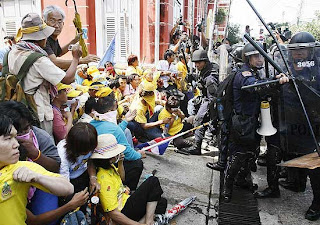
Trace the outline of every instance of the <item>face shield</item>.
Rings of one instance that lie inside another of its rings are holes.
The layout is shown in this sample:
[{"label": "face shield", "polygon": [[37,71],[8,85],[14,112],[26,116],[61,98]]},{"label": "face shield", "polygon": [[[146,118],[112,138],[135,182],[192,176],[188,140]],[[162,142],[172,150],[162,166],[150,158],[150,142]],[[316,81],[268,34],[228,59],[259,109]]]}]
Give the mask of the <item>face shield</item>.
[{"label": "face shield", "polygon": [[288,50],[288,62],[293,65],[295,70],[302,70],[303,68],[307,68],[314,67],[315,65],[315,57],[314,59],[315,53],[315,43],[296,43],[292,44],[288,44],[287,46]]}]

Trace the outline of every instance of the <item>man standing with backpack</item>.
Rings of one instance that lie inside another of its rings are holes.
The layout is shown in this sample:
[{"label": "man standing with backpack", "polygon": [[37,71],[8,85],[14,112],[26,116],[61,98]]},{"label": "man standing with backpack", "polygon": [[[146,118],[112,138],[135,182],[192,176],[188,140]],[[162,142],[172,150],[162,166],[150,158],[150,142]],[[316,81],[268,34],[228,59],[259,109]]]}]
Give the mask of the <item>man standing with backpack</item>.
[{"label": "man standing with backpack", "polygon": [[67,84],[71,84],[74,80],[77,66],[82,53],[78,46],[74,46],[72,50],[73,59],[69,69],[65,72],[56,66],[54,64],[48,57],[48,54],[43,49],[46,45],[46,39],[56,30],[52,27],[46,25],[38,14],[34,13],[29,13],[22,18],[21,27],[17,36],[22,36],[19,42],[13,46],[7,57],[7,73],[16,75],[21,82],[21,86],[25,95],[27,100],[26,104],[32,109],[37,112],[37,116],[40,123],[41,128],[47,131],[52,137],[52,131],[53,111],[50,102],[50,97],[54,98],[57,93],[56,85],[61,82]]}]

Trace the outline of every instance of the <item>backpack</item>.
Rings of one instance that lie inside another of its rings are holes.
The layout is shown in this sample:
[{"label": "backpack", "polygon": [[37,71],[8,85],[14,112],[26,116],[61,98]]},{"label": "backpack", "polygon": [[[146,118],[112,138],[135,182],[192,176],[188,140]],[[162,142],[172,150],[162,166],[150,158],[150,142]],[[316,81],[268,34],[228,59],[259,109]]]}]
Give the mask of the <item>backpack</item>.
[{"label": "backpack", "polygon": [[34,100],[33,95],[25,94],[23,86],[23,79],[27,74],[29,70],[36,60],[45,55],[44,54],[36,52],[31,53],[27,58],[16,75],[9,73],[8,61],[8,57],[9,51],[4,55],[3,62],[2,75],[0,78],[0,102],[13,100],[14,101],[20,102],[27,106],[31,113],[35,122],[39,123],[36,104]]},{"label": "backpack", "polygon": [[[232,71],[232,73],[228,76],[220,83],[219,83],[217,91],[215,96],[217,100],[219,98],[223,107],[223,114],[225,121],[230,121],[232,115],[233,109],[233,84],[235,76],[237,72],[237,69],[236,71]],[[219,120],[218,115],[218,110],[216,105],[215,107],[212,116],[213,121],[217,121]]]}]

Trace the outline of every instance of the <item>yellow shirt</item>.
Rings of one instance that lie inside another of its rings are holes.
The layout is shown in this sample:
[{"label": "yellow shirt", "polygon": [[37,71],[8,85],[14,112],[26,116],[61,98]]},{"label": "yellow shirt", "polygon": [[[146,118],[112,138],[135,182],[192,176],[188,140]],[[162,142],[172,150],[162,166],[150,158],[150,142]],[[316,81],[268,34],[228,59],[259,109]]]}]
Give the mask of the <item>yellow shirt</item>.
[{"label": "yellow shirt", "polygon": [[122,183],[120,176],[116,167],[112,165],[113,168],[107,169],[99,168],[99,170],[97,174],[97,181],[100,183],[101,187],[100,191],[99,196],[102,206],[102,207],[105,212],[109,212],[114,210],[117,209],[120,211],[122,210],[127,200],[127,199],[131,196],[126,193],[126,189]]},{"label": "yellow shirt", "polygon": [[82,83],[83,86],[89,86],[94,82],[91,80],[85,79]]},{"label": "yellow shirt", "polygon": [[[181,118],[177,116],[174,121],[172,125],[169,127],[168,134],[172,136],[180,132],[183,128],[183,124]],[[158,119],[158,120],[162,120],[166,118],[171,118],[173,115],[164,108],[163,108],[159,114]],[[160,127],[163,129],[165,125],[166,124],[162,124]]]},{"label": "yellow shirt", "polygon": [[136,109],[137,111],[136,118],[135,116],[135,121],[139,123],[147,123],[146,113],[148,109],[148,106],[143,104],[141,101],[141,98],[139,96],[135,96],[135,98],[131,104],[130,109],[131,110],[132,110]]},{"label": "yellow shirt", "polygon": [[135,68],[132,66],[128,66],[128,68],[126,70],[126,74],[125,74],[126,76],[130,75],[134,73],[138,74],[140,77],[143,73],[142,69],[138,66]]},{"label": "yellow shirt", "polygon": [[26,167],[38,173],[43,175],[57,177],[61,176],[58,174],[52,173],[46,170],[42,167],[36,163],[24,161],[18,161],[17,163],[6,166],[0,170],[0,185],[1,189],[0,206],[0,225],[18,225],[25,224],[26,217],[26,211],[27,199],[28,193],[30,186],[33,186],[47,192],[50,192],[41,185],[37,183],[28,183],[18,182],[13,180],[13,172],[17,169],[21,167]]},{"label": "yellow shirt", "polygon": [[176,79],[175,82],[177,86],[177,89],[181,91],[183,91],[187,90],[187,81],[186,83],[185,79],[187,75],[187,69],[186,65],[181,62],[180,60],[176,65],[177,70],[182,74],[180,78],[181,79]]}]

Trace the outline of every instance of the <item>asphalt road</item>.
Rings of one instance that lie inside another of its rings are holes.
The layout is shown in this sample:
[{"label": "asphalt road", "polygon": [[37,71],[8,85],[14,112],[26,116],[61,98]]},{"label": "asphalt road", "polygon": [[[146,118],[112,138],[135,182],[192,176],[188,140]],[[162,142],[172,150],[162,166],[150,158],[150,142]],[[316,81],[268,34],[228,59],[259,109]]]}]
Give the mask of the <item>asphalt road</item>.
[{"label": "asphalt road", "polygon": [[[144,161],[144,169],[141,181],[156,168],[157,171],[156,176],[158,176],[164,192],[163,196],[168,199],[168,209],[186,198],[196,195],[196,199],[188,208],[173,219],[170,224],[175,225],[212,225],[217,224],[216,220],[217,216],[214,205],[217,204],[219,193],[219,177],[220,173],[209,169],[205,166],[208,161],[217,160],[217,149],[208,145],[208,139],[202,145],[204,155],[196,156],[179,154],[174,152],[174,147],[170,145],[163,156],[155,155],[150,153]],[[320,224],[320,221],[312,222],[304,219],[304,214],[311,203],[312,199],[312,192],[309,181],[305,193],[296,193],[280,188],[282,198],[258,200],[261,221],[263,225],[311,225]],[[258,167],[258,171],[253,174],[254,178],[254,182],[258,184],[260,190],[266,186],[266,167]]]}]

